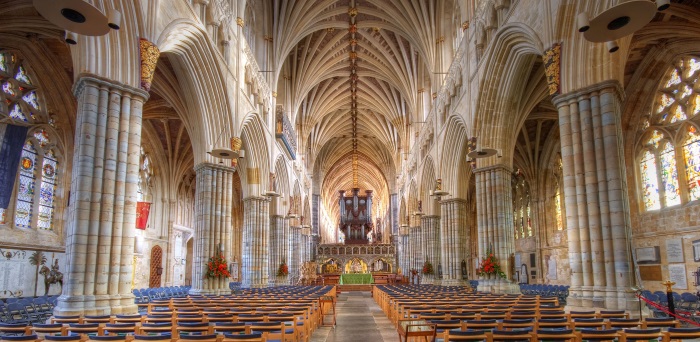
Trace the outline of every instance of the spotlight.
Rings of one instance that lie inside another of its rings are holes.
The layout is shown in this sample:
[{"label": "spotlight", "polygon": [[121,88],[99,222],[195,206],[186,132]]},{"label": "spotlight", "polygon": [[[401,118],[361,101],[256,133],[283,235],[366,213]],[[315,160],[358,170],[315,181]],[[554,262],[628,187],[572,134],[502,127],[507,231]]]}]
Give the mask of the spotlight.
[{"label": "spotlight", "polygon": [[243,159],[245,158],[245,150],[241,149],[240,151],[239,149],[239,153],[238,158]]},{"label": "spotlight", "polygon": [[606,46],[609,52],[609,53],[613,53],[619,50],[619,46],[617,44],[615,40],[606,42]]},{"label": "spotlight", "polygon": [[68,31],[66,30],[65,32],[64,39],[66,43],[71,45],[75,45],[77,44],[78,36],[75,32]]},{"label": "spotlight", "polygon": [[578,31],[582,33],[588,31],[590,28],[590,21],[587,12],[582,12],[578,14],[577,19],[577,23],[579,28]]},{"label": "spotlight", "polygon": [[107,17],[108,19],[108,25],[111,29],[118,30],[120,29],[121,22],[122,16],[120,12],[118,10],[114,9],[110,9],[109,8]]},{"label": "spotlight", "polygon": [[659,11],[663,11],[669,8],[670,6],[670,0],[656,0],[657,10]]}]

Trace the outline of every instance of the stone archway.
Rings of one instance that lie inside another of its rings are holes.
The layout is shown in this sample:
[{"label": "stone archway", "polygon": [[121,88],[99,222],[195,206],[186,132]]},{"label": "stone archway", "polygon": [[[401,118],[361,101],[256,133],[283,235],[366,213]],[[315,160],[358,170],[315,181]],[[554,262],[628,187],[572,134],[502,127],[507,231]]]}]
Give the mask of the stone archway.
[{"label": "stone archway", "polygon": [[154,288],[161,287],[163,266],[162,268],[162,248],[156,245],[152,248],[151,253],[149,287]]}]

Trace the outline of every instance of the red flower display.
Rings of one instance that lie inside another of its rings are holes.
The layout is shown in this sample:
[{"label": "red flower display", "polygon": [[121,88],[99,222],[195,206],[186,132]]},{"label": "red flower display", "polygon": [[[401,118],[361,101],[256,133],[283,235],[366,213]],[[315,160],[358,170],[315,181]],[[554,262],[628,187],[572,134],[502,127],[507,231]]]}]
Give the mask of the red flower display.
[{"label": "red flower display", "polygon": [[206,276],[209,277],[230,277],[230,272],[229,274],[227,262],[224,257],[223,254],[219,254],[212,257],[211,256],[207,265],[207,269]]},{"label": "red flower display", "polygon": [[288,274],[288,267],[285,262],[282,262],[278,268],[277,275],[278,276],[287,276]]},{"label": "red flower display", "polygon": [[434,273],[433,267],[431,263],[427,261],[426,261],[423,266],[422,273],[425,274],[429,275]]},{"label": "red flower display", "polygon": [[494,274],[504,279],[506,278],[506,274],[502,270],[498,260],[494,257],[493,253],[489,248],[487,257],[483,258],[477,270],[477,274],[481,276],[486,276],[492,274]]}]

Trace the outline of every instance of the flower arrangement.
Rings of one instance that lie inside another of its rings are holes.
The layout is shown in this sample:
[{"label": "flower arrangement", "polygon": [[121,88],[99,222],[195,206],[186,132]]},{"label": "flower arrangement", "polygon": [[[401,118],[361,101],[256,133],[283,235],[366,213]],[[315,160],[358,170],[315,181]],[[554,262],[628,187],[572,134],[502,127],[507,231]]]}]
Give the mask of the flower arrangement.
[{"label": "flower arrangement", "polygon": [[487,257],[483,258],[476,272],[480,276],[486,276],[492,274],[494,274],[501,278],[505,279],[506,275],[503,271],[498,261],[494,256],[490,248],[489,248]]},{"label": "flower arrangement", "polygon": [[224,257],[222,253],[209,258],[209,261],[207,265],[207,269],[206,276],[209,277],[230,277],[230,272],[229,274],[227,262]]},{"label": "flower arrangement", "polygon": [[419,272],[415,269],[411,269],[410,272],[413,276],[416,276],[418,273]]},{"label": "flower arrangement", "polygon": [[289,272],[288,269],[288,267],[284,261],[279,265],[277,272],[277,276],[287,276]]},{"label": "flower arrangement", "polygon": [[428,275],[430,275],[434,273],[433,267],[431,263],[427,261],[426,261],[423,266],[422,273]]}]

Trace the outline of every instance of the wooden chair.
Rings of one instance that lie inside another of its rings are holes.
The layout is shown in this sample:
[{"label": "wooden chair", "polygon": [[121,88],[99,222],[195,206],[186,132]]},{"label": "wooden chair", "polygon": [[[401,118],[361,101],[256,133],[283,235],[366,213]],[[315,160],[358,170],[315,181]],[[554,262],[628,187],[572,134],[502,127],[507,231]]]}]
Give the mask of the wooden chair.
[{"label": "wooden chair", "polygon": [[485,330],[490,331],[498,328],[499,324],[497,320],[466,320],[462,322],[462,330],[472,329],[473,330]]},{"label": "wooden chair", "polygon": [[448,330],[461,329],[462,325],[462,321],[458,320],[460,319],[457,319],[453,320],[429,320],[426,322],[430,323],[435,324],[436,328],[436,332],[439,336],[443,331]]},{"label": "wooden chair", "polygon": [[567,329],[571,328],[571,324],[567,318],[544,318],[536,321],[536,330],[545,329]]},{"label": "wooden chair", "polygon": [[469,330],[465,331],[451,330],[446,330],[443,334],[444,342],[464,342],[468,341],[472,342],[481,341],[486,342],[490,341],[490,336],[488,336],[486,332],[482,330]]},{"label": "wooden chair", "polygon": [[607,328],[610,329],[616,328],[621,329],[634,329],[638,328],[642,325],[641,321],[635,318],[609,318],[607,324]]},{"label": "wooden chair", "polygon": [[572,328],[576,330],[585,329],[604,329],[607,324],[604,319],[600,318],[575,318],[572,323]]},{"label": "wooden chair", "polygon": [[78,334],[84,337],[82,340],[86,339],[88,334],[94,334],[101,335],[103,334],[102,327],[97,323],[72,323],[74,324],[69,324],[66,330],[68,334]]},{"label": "wooden chair", "polygon": [[568,315],[570,321],[572,321],[575,319],[579,318],[583,318],[590,319],[597,318],[597,315],[595,311],[570,311]]},{"label": "wooden chair", "polygon": [[209,323],[203,322],[179,322],[175,329],[177,332],[179,337],[181,338],[185,335],[205,335],[212,334],[212,328]]},{"label": "wooden chair", "polygon": [[54,316],[50,318],[51,323],[60,323],[64,324],[77,323],[82,323],[82,319],[81,317],[77,315],[71,316],[62,316],[58,315],[60,316]]},{"label": "wooden chair", "polygon": [[0,336],[19,335],[27,335],[31,332],[29,325],[26,323],[0,323]]},{"label": "wooden chair", "polygon": [[120,334],[135,334],[138,330],[138,326],[134,323],[109,323],[104,325],[103,330],[104,335]]},{"label": "wooden chair", "polygon": [[508,314],[507,312],[503,311],[488,311],[486,312],[482,312],[479,317],[483,320],[502,320],[507,318]]},{"label": "wooden chair", "polygon": [[15,342],[40,342],[43,340],[34,334],[30,334],[32,335],[4,335],[0,336],[0,341]]},{"label": "wooden chair", "polygon": [[597,315],[598,318],[608,318],[606,319],[613,318],[629,318],[629,313],[623,310],[601,310]]},{"label": "wooden chair", "polygon": [[113,317],[109,315],[94,315],[92,316],[84,316],[83,319],[83,323],[99,323],[97,324],[113,323]]},{"label": "wooden chair", "polygon": [[531,330],[535,327],[535,323],[534,319],[504,319],[500,324],[499,330],[516,330],[531,329]]},{"label": "wooden chair", "polygon": [[700,328],[670,328],[665,332],[663,333],[663,337],[662,341],[666,342],[670,342],[672,340],[700,339]]},{"label": "wooden chair", "polygon": [[72,334],[63,336],[51,335],[45,335],[44,337],[44,341],[59,342],[72,342],[85,341],[86,337],[83,336],[78,334]]},{"label": "wooden chair", "polygon": [[222,342],[266,342],[266,340],[262,333],[253,333],[249,334],[224,334]]},{"label": "wooden chair", "polygon": [[88,335],[87,340],[87,342],[124,342],[131,341],[131,336],[123,335],[112,335],[100,336]]},{"label": "wooden chair", "polygon": [[206,335],[187,335],[181,336],[175,341],[179,342],[217,342],[219,337],[215,334],[208,334]]},{"label": "wooden chair", "polygon": [[579,337],[570,329],[539,329],[535,331],[532,337],[532,342],[543,341],[554,341],[577,342]]},{"label": "wooden chair", "polygon": [[526,330],[495,330],[491,332],[490,341],[499,341],[522,342],[530,342],[532,339],[532,329]]},{"label": "wooden chair", "polygon": [[166,333],[174,335],[174,329],[171,323],[167,322],[161,323],[143,323],[140,327],[140,334],[146,335],[151,334],[162,334]]},{"label": "wooden chair", "polygon": [[621,334],[620,338],[620,342],[633,341],[643,341],[658,340],[663,337],[663,335],[660,328],[656,328],[654,329],[625,329]]},{"label": "wooden chair", "polygon": [[303,324],[299,325],[298,317],[293,314],[287,314],[268,314],[267,316],[268,322],[279,322],[283,323],[288,331],[287,335],[289,340],[295,342],[305,340],[307,340],[309,337],[305,328],[306,328]]},{"label": "wooden chair", "polygon": [[130,315],[116,315],[113,323],[142,323],[143,319],[143,316],[139,314],[132,314]]},{"label": "wooden chair", "polygon": [[600,330],[594,329],[583,329],[577,332],[580,341],[586,340],[589,341],[609,341],[613,342],[620,339],[620,334],[618,330],[610,329],[604,329]]},{"label": "wooden chair", "polygon": [[293,333],[293,329],[289,330],[285,327],[284,323],[280,322],[251,322],[248,328],[247,333],[256,333],[254,332],[262,333],[266,340],[272,340],[287,341],[289,340],[288,333],[289,332]]},{"label": "wooden chair", "polygon": [[213,332],[219,334],[217,333],[230,334],[238,334],[246,332],[247,326],[245,322],[235,322],[237,323],[229,322],[217,322],[213,327]]},{"label": "wooden chair", "polygon": [[48,334],[51,335],[67,335],[67,331],[64,325],[59,323],[53,324],[39,324],[35,323],[31,328],[34,334],[43,339],[44,336]]},{"label": "wooden chair", "polygon": [[138,342],[174,342],[172,338],[172,334],[170,333],[162,333],[164,334],[145,335],[141,335],[137,334],[133,335],[133,341]]},{"label": "wooden chair", "polygon": [[680,322],[672,317],[661,317],[657,318],[645,318],[642,322],[642,329],[654,328],[658,327],[659,328],[680,328]]}]

